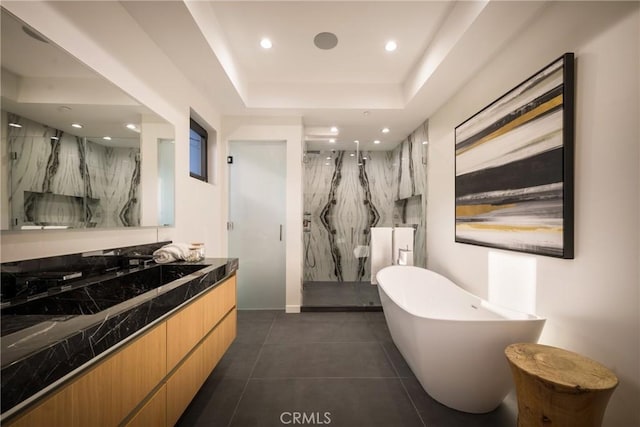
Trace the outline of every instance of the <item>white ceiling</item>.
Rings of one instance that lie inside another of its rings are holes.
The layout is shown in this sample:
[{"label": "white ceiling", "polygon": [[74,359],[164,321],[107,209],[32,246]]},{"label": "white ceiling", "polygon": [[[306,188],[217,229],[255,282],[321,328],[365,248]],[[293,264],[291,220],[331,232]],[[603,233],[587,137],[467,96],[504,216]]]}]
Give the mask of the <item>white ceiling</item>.
[{"label": "white ceiling", "polygon": [[[75,136],[85,137],[105,145],[119,147],[139,147],[139,133],[126,128],[126,124],[132,123],[140,126],[141,122],[163,122],[158,116],[53,43],[40,41],[27,34],[23,28],[31,29],[3,9],[1,15],[2,109]],[[83,125],[82,129],[73,128],[71,123],[79,123]],[[103,140],[103,136],[110,136],[110,141]]]},{"label": "white ceiling", "polygon": [[[390,150],[408,135],[451,96],[526,24],[546,2],[501,2],[479,1],[211,1],[121,1],[122,5],[185,75],[216,102],[224,115],[271,115],[302,116],[306,129],[307,148],[312,150],[353,149],[353,140],[359,140],[361,149]],[[332,50],[319,50],[312,41],[318,32],[331,32],[337,35],[338,45]],[[262,37],[269,37],[273,43],[273,49],[265,50],[258,45]],[[383,45],[392,38],[399,46],[395,52],[386,52]],[[340,130],[336,136],[329,130],[334,124]],[[383,126],[392,129],[387,135],[380,132]],[[329,138],[337,138],[335,145],[329,142]],[[374,146],[376,138],[383,143]]]},{"label": "white ceiling", "polygon": [[[425,50],[453,4],[442,2],[411,2],[404,4],[393,2],[216,2],[211,5],[226,38],[228,46],[248,83],[257,85],[273,83],[294,84],[399,84],[403,82],[419,57]],[[319,32],[333,32],[338,38],[338,45],[330,50],[323,50],[314,46],[313,39]],[[387,40],[397,40],[400,45],[394,53],[386,52],[384,47]],[[269,37],[273,43],[273,48],[269,50],[262,49],[258,43],[262,37]]]},{"label": "white ceiling", "polygon": [[[119,2],[167,56],[219,109],[223,116],[273,116],[302,117],[308,150],[353,149],[356,138],[363,150],[393,148],[452,96],[525,26],[548,2],[460,1],[241,1],[126,0]],[[313,37],[323,31],[334,32],[338,38],[338,45],[333,50],[320,50],[314,46]],[[267,36],[273,41],[273,49],[265,50],[259,46],[260,38]],[[398,49],[391,53],[384,50],[384,43],[391,38],[398,43]],[[392,129],[387,135],[380,132],[383,126]],[[3,28],[3,68],[5,64],[5,45]],[[339,128],[337,135],[330,131],[331,125]],[[13,70],[17,74],[26,75],[26,70]],[[35,69],[45,70],[41,61]],[[329,138],[337,138],[335,145],[329,142]],[[383,143],[374,146],[376,138]],[[21,45],[20,52],[29,51]]]}]

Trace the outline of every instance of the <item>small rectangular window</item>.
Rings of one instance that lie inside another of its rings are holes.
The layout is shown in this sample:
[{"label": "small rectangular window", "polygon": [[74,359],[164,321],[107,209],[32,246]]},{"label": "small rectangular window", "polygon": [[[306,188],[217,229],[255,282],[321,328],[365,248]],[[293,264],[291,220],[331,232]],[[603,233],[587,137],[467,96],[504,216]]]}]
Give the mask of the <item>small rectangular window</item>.
[{"label": "small rectangular window", "polygon": [[207,156],[208,134],[206,130],[194,120],[190,118],[190,176],[208,183],[207,164]]}]

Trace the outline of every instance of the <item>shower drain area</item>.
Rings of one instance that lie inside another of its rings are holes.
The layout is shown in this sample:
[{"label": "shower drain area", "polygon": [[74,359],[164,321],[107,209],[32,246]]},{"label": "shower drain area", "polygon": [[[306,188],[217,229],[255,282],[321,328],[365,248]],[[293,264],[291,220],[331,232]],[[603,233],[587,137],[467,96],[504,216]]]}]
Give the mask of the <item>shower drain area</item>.
[{"label": "shower drain area", "polygon": [[382,309],[377,287],[372,285],[368,282],[349,282],[311,281],[303,283],[302,302],[301,311],[381,311]]}]

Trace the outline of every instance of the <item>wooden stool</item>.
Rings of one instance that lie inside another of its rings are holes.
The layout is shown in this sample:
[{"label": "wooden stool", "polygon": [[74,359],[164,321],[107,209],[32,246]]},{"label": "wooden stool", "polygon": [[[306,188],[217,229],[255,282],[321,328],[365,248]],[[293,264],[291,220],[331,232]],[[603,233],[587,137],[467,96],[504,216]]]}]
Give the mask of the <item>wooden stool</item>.
[{"label": "wooden stool", "polygon": [[515,383],[518,405],[518,427],[550,426],[565,427],[600,427],[609,399],[618,383],[617,377],[608,369],[599,363],[578,354],[558,348],[531,343],[510,344],[505,350]]}]

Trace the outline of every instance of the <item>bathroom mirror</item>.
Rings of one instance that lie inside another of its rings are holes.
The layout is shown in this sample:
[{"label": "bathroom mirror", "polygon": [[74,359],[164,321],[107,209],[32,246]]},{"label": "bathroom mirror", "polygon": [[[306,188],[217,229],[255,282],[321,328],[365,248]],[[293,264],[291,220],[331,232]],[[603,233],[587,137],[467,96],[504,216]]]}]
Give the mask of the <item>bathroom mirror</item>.
[{"label": "bathroom mirror", "polygon": [[58,228],[164,226],[173,224],[173,149],[174,129],[170,124],[14,16],[2,8],[1,41],[2,172],[1,229],[10,231]]}]

